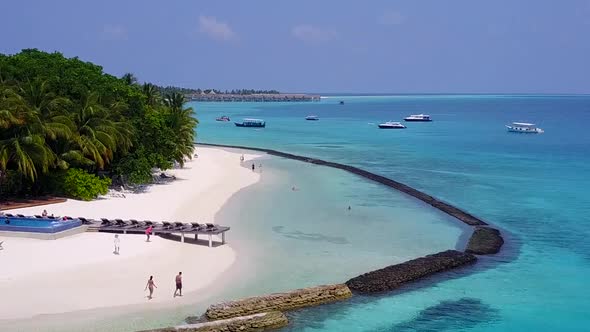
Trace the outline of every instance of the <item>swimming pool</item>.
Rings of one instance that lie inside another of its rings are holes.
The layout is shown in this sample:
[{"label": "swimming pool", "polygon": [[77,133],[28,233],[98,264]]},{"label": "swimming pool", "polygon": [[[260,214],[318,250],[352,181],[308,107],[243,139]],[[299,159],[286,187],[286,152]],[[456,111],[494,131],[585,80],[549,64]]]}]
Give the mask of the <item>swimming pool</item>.
[{"label": "swimming pool", "polygon": [[81,226],[82,223],[78,219],[68,220],[51,219],[28,217],[9,217],[3,216],[0,220],[0,231],[34,232],[35,233],[55,233]]}]

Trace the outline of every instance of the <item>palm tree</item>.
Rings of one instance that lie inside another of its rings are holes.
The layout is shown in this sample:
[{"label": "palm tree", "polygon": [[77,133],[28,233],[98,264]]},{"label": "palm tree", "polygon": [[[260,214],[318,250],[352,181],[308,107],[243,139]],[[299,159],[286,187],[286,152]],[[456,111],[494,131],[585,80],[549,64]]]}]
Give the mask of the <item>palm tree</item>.
[{"label": "palm tree", "polygon": [[5,86],[0,90],[0,128],[4,128],[0,133],[0,170],[4,173],[8,168],[15,169],[23,177],[34,182],[40,173],[45,173],[55,165],[56,157],[47,143],[47,139],[56,139],[60,137],[69,137],[70,131],[64,116],[56,113],[63,101],[47,92],[45,82],[27,82],[26,85],[12,89]]},{"label": "palm tree", "polygon": [[134,74],[132,73],[125,73],[121,78],[124,80],[127,85],[134,85],[138,83],[138,81]]},{"label": "palm tree", "polygon": [[30,135],[26,136],[17,136],[10,138],[0,140],[0,171],[5,172],[9,165],[13,165],[22,176],[34,182],[37,178],[40,172],[46,173],[55,160],[55,156],[46,144],[43,137],[39,135]]},{"label": "palm tree", "polygon": [[147,84],[144,84],[142,89],[144,94],[146,97],[146,101],[147,105],[152,106],[152,107],[158,105],[160,101],[161,97],[158,87],[153,84],[149,83],[145,83]]},{"label": "palm tree", "polygon": [[68,139],[71,135],[72,123],[70,119],[67,115],[66,107],[71,103],[67,98],[61,97],[56,97],[54,93],[50,92],[46,81],[29,81],[16,89],[16,92],[8,92],[7,101],[26,118],[27,125],[30,131],[35,134],[43,135],[46,139],[53,140],[60,138]]},{"label": "palm tree", "polygon": [[171,152],[171,157],[183,167],[185,157],[192,158],[192,154],[194,150],[194,129],[198,123],[197,119],[193,117],[193,107],[183,108],[186,101],[184,95],[175,92],[166,95],[165,102],[169,109],[168,122],[170,128],[174,133],[176,137],[174,148]]},{"label": "palm tree", "polygon": [[114,120],[111,112],[99,102],[100,99],[97,93],[90,92],[83,96],[79,107],[74,111],[73,120],[75,128],[76,136],[74,140],[75,144],[66,149],[62,156],[66,160],[86,165],[93,164],[101,170],[112,161],[113,153],[119,150],[127,151],[132,146],[133,129],[128,123]]}]

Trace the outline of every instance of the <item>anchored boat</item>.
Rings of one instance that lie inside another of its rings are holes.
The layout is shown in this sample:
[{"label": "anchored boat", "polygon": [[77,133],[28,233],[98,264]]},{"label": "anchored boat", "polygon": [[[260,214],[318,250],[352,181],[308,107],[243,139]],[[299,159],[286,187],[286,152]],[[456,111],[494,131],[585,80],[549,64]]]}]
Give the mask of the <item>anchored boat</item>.
[{"label": "anchored boat", "polygon": [[432,121],[430,117],[430,115],[421,114],[417,114],[415,115],[411,115],[405,118],[404,117],[404,121],[413,122],[428,122]]},{"label": "anchored boat", "polygon": [[240,122],[235,122],[235,125],[238,127],[253,127],[264,128],[265,126],[265,121],[261,119],[257,119],[247,118]]},{"label": "anchored boat", "polygon": [[309,121],[318,121],[319,119],[320,118],[316,115],[307,115],[305,119]]},{"label": "anchored boat", "polygon": [[231,121],[229,120],[231,119],[227,116],[223,116],[216,118],[216,121],[227,122]]},{"label": "anchored boat", "polygon": [[399,122],[395,122],[387,121],[389,122],[382,123],[377,126],[381,129],[405,129],[406,127]]},{"label": "anchored boat", "polygon": [[526,123],[514,122],[510,125],[506,125],[506,127],[509,132],[526,133],[542,133],[545,132],[541,129],[536,127],[536,125],[531,123]]}]

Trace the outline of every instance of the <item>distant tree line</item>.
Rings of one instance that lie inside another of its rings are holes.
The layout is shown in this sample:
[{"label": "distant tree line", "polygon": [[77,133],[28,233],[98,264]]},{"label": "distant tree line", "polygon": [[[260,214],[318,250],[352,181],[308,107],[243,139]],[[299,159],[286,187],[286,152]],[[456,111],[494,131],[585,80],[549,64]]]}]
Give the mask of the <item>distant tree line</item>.
[{"label": "distant tree line", "polygon": [[226,94],[241,95],[264,94],[279,94],[280,92],[276,90],[263,90],[245,89],[241,89],[225,90],[223,91],[215,89],[193,89],[170,86],[166,87],[158,87],[163,94],[170,93],[180,93],[185,95],[194,94],[199,94],[204,93],[208,94],[212,91],[216,94]]},{"label": "distant tree line", "polygon": [[184,108],[185,100],[183,94],[175,91],[163,91],[151,83],[140,84],[132,74],[126,74],[120,78],[104,73],[100,66],[74,58],[65,58],[61,53],[48,53],[32,49],[26,49],[15,55],[0,55],[0,196],[13,196],[55,194],[84,199],[91,199],[106,192],[112,178],[127,183],[146,183],[152,181],[152,167],[167,169],[175,163],[183,164],[186,158],[193,156],[195,129],[198,123],[191,108]]}]

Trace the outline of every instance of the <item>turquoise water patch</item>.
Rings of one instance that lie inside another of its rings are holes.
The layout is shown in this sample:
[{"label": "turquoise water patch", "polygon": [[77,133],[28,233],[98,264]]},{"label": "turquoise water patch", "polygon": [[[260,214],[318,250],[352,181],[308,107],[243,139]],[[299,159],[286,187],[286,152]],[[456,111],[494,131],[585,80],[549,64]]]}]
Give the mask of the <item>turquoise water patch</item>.
[{"label": "turquoise water patch", "polygon": [[[503,229],[510,241],[495,262],[462,277],[439,282],[432,286],[357,303],[353,301],[334,307],[322,307],[303,312],[296,330],[321,331],[371,331],[408,325],[395,325],[414,321],[422,312],[445,301],[455,302],[465,298],[477,299],[497,312],[494,318],[480,319],[468,331],[586,331],[590,323],[590,292],[585,284],[590,268],[590,175],[590,132],[586,128],[590,120],[590,96],[467,96],[340,97],[325,99],[318,103],[286,104],[238,104],[227,108],[227,104],[195,104],[200,119],[199,140],[204,142],[264,147],[349,164],[398,180],[460,207]],[[273,205],[272,218],[287,231],[345,237],[350,243],[339,244],[282,237],[275,246],[267,247],[282,257],[283,264],[297,263],[304,273],[288,282],[276,282],[274,286],[307,285],[317,281],[341,280],[357,271],[387,265],[404,257],[435,251],[449,244],[452,231],[431,228],[443,224],[415,201],[398,200],[386,190],[369,182],[353,178],[344,179],[334,171],[325,171],[313,184],[313,192],[320,188],[329,198],[305,200],[295,195],[288,201],[270,192],[277,189],[287,192],[319,167],[293,165],[276,163],[278,177],[284,178],[283,188],[267,186],[268,192],[251,191],[251,204]],[[219,113],[230,113],[234,116],[248,115],[266,119],[268,128],[258,131],[246,131],[220,125],[211,120]],[[376,124],[418,113],[429,113],[434,121],[430,123],[408,123],[408,129],[396,131],[378,130]],[[538,135],[506,133],[504,125],[516,121],[536,122],[546,133]],[[277,269],[248,293],[265,293],[273,279],[290,278]],[[321,264],[312,255],[307,266],[299,253],[315,246],[327,248]],[[361,240],[346,231],[328,232],[323,227],[334,228],[338,223],[367,226],[359,232]],[[432,330],[465,330],[432,318]],[[317,326],[312,318],[330,310],[330,317]],[[311,220],[318,228],[293,226],[300,219]],[[303,119],[307,114],[317,114],[321,120],[311,124]],[[297,194],[314,195],[305,183]],[[355,221],[347,219],[346,205],[351,205]],[[238,210],[228,209],[222,219],[228,220]],[[436,233],[448,240],[437,243]],[[290,209],[296,209],[301,216],[296,218]],[[331,263],[339,268],[321,268]],[[369,234],[370,225],[379,231]],[[338,255],[344,251],[347,260]]]}]

